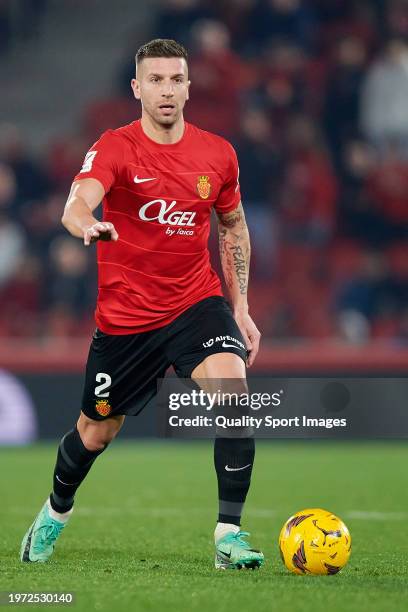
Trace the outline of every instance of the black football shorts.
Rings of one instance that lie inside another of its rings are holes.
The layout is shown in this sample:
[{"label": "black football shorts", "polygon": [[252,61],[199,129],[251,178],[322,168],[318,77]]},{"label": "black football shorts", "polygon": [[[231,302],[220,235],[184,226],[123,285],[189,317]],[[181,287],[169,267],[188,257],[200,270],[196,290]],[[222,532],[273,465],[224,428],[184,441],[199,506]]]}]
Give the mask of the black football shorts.
[{"label": "black football shorts", "polygon": [[247,352],[244,340],[227,301],[222,296],[212,296],[195,304],[166,326],[138,334],[116,335],[108,335],[96,328],[91,344],[87,364],[82,403],[82,410],[90,419],[99,420],[116,415],[137,415],[157,393],[157,379],[163,378],[168,367],[172,365],[177,375],[182,378],[190,378],[195,367],[211,354],[223,352],[231,352],[238,355],[246,362]]}]

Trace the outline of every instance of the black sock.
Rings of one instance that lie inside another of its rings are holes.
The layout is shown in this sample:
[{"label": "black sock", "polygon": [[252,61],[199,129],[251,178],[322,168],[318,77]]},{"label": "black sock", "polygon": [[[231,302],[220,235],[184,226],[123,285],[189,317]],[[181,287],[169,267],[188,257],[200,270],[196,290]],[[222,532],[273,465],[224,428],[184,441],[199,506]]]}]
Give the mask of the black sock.
[{"label": "black sock", "polygon": [[59,446],[53,480],[53,490],[50,496],[50,502],[51,506],[56,512],[63,513],[68,511],[72,508],[76,491],[88,473],[95,459],[105,450],[106,446],[102,449],[97,451],[90,451],[85,447],[76,427],[66,434],[62,439]]},{"label": "black sock", "polygon": [[240,520],[247,493],[249,489],[251,476],[255,453],[255,443],[253,438],[228,438],[216,437],[214,445],[214,463],[218,480],[219,509],[218,522],[231,523],[240,526]]}]

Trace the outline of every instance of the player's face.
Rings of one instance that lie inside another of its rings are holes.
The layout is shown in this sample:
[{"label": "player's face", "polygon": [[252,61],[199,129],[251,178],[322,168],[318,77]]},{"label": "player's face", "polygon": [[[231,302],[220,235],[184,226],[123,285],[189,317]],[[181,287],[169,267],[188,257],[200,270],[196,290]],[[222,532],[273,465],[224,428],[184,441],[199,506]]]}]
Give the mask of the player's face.
[{"label": "player's face", "polygon": [[184,106],[188,98],[189,85],[187,64],[184,58],[146,58],[138,65],[136,78],[131,83],[135,98],[141,100],[143,112],[145,112],[157,123],[164,126],[171,126],[181,117]]}]

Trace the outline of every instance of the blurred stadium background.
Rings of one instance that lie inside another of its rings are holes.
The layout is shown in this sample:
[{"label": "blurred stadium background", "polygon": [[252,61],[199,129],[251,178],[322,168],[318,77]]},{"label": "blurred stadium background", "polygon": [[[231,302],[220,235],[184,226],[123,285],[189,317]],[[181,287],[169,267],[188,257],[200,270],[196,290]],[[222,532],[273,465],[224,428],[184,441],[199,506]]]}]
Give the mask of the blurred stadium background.
[{"label": "blurred stadium background", "polygon": [[[72,179],[80,167],[86,151],[104,130],[139,118],[140,107],[132,97],[129,83],[134,71],[134,55],[139,45],[154,37],[172,37],[185,44],[189,50],[192,93],[185,119],[228,138],[236,147],[240,163],[241,186],[253,243],[250,307],[264,337],[255,373],[287,375],[407,375],[408,361],[408,3],[404,0],[158,0],[146,3],[127,0],[0,0],[0,442],[21,442],[37,436],[54,437],[69,428],[79,408],[83,369],[93,325],[96,278],[94,251],[68,235],[59,222]],[[148,431],[148,424],[139,423],[128,426],[127,433]],[[218,261],[215,234],[211,244],[215,266]]]}]

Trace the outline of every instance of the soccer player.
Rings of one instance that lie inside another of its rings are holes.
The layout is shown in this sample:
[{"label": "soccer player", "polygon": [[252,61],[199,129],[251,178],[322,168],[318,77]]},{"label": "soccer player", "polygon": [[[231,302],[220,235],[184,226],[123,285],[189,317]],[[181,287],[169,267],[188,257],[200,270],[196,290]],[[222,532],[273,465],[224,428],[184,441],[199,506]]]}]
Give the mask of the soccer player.
[{"label": "soccer player", "polygon": [[[172,364],[178,376],[191,379],[208,392],[214,379],[237,379],[237,385],[245,386],[246,366],[253,363],[258,351],[260,334],[248,312],[247,294],[250,245],[239,189],[237,158],[231,145],[222,138],[202,130],[184,121],[183,109],[189,95],[187,51],[173,40],[155,39],[142,46],[136,54],[136,78],[130,81],[135,98],[141,101],[142,118],[118,129],[106,131],[87,153],[82,168],[75,178],[64,211],[62,223],[72,235],[83,240],[85,247],[97,241],[98,295],[95,317],[97,325],[89,351],[80,416],[74,428],[62,438],[58,450],[51,494],[25,535],[21,547],[21,560],[27,562],[46,562],[53,552],[55,543],[72,514],[75,494],[94,462],[120,430],[126,415],[137,415],[156,393],[156,382]],[[243,431],[240,436],[215,437],[214,462],[218,481],[219,511],[215,533],[216,569],[260,567],[264,558],[260,551],[252,549],[240,527],[241,514],[249,487],[255,452],[253,437]],[[212,209],[217,213],[221,262],[233,309],[222,295],[220,281],[210,264],[207,246]],[[92,213],[103,201],[103,221],[99,222]]]}]

